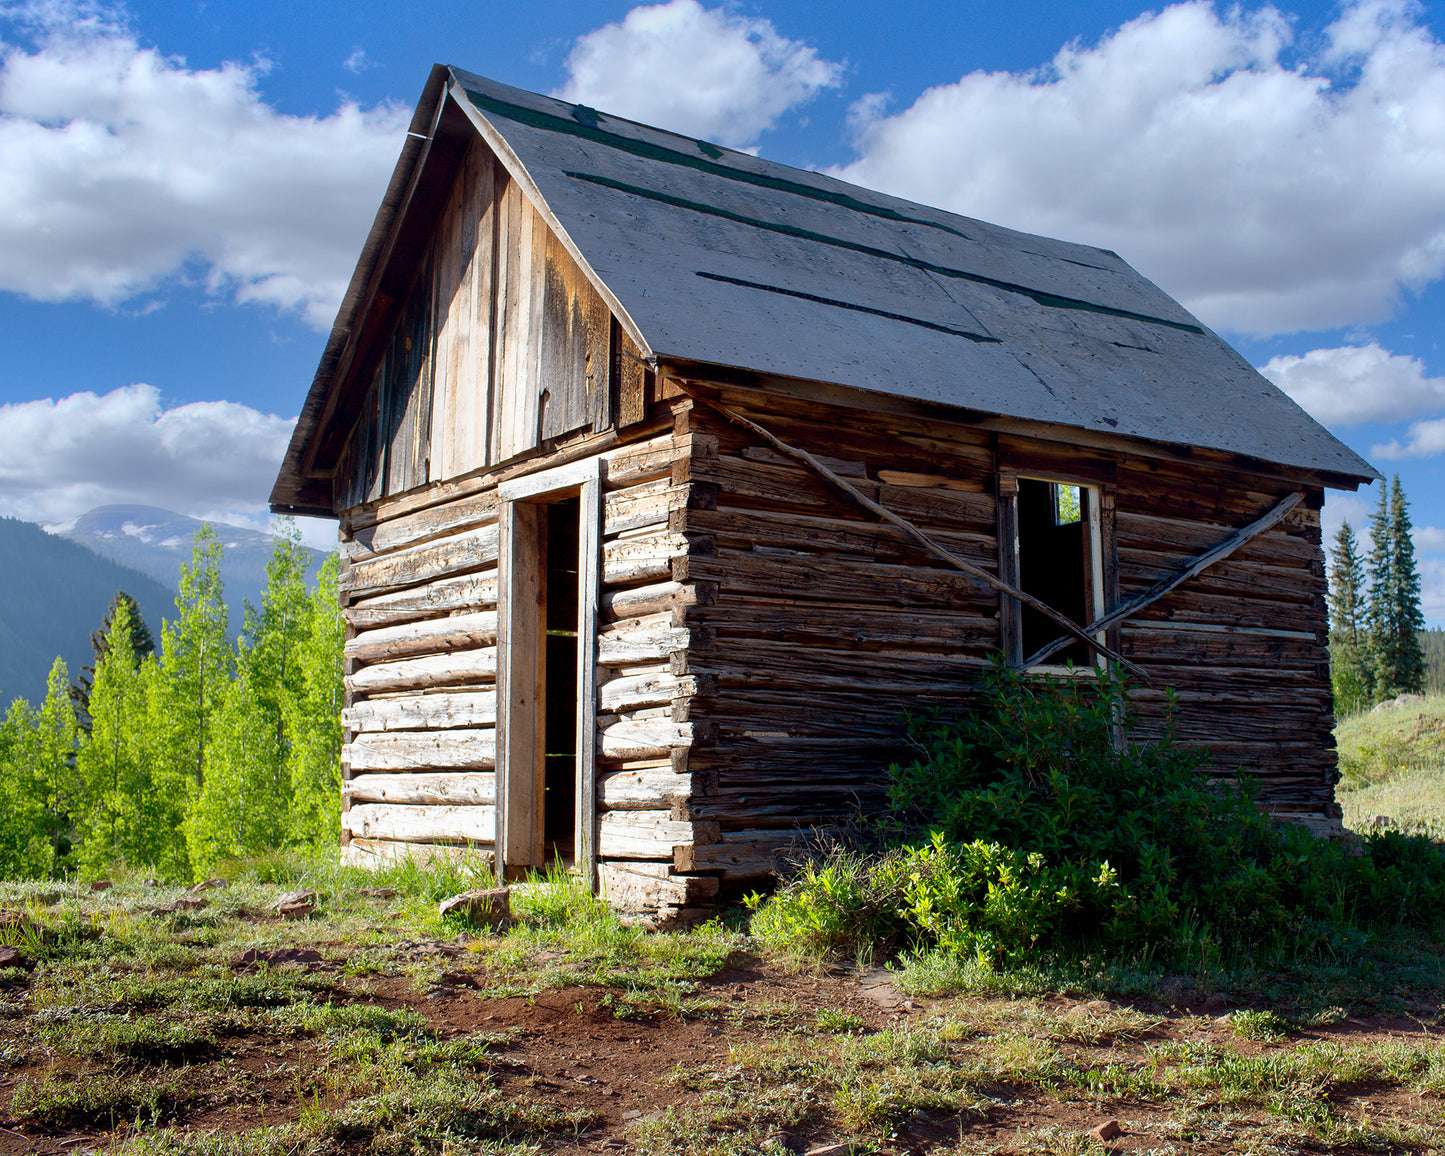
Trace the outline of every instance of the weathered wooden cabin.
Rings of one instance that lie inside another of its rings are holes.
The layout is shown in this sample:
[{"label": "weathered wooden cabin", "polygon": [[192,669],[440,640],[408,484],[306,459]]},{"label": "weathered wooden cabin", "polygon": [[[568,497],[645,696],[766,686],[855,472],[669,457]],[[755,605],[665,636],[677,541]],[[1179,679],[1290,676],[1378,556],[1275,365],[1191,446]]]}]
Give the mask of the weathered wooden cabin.
[{"label": "weathered wooden cabin", "polygon": [[1208,746],[1217,771],[1252,775],[1263,807],[1322,831],[1338,827],[1319,514],[1325,486],[1351,489],[1377,476],[1186,311],[1111,252],[1010,231],[440,67],[434,70],[317,372],[271,499],[274,511],[339,517],[347,638],[344,844],[353,860],[481,845],[508,874],[562,857],[620,906],[665,915],[704,903],[723,884],[764,875],[796,832],[878,800],[881,768],[898,753],[901,711],[923,705],[965,706],[990,653],[1073,678],[1108,660],[1127,661],[1142,677],[1135,696],[1146,726],[1159,723],[1166,688],[1177,692],[1179,737]]}]

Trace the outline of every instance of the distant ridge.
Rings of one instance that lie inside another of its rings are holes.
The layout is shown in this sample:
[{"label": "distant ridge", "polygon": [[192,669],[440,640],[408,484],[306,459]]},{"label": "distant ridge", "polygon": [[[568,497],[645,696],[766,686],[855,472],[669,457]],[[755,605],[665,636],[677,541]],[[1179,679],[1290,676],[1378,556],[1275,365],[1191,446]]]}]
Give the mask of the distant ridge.
[{"label": "distant ridge", "polygon": [[[72,520],[45,527],[50,533],[84,546],[113,562],[141,571],[174,590],[178,588],[181,565],[191,559],[193,538],[202,520],[155,507],[136,505],[109,505],[96,508]],[[273,549],[273,537],[268,533],[211,521],[224,547],[222,575],[233,634],[242,627],[244,601],[259,606],[265,584],[265,568]],[[322,551],[307,548],[312,560],[308,570],[308,583],[313,582],[326,556]]]},{"label": "distant ridge", "polygon": [[123,589],[138,601],[144,618],[159,640],[161,618],[174,615],[174,590],[142,572],[101,557],[83,545],[60,538],[31,523],[0,517],[0,712],[16,697],[26,697],[35,706],[44,698],[49,670],[57,654],[66,660],[72,682],[78,677],[81,667],[91,663],[90,632],[100,626],[115,591]]}]

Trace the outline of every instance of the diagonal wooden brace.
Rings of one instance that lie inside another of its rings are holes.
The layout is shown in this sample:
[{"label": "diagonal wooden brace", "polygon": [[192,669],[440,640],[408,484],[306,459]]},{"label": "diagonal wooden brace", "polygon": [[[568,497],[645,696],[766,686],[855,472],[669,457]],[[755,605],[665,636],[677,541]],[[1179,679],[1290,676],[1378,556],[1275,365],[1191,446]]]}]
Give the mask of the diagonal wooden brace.
[{"label": "diagonal wooden brace", "polygon": [[[1105,630],[1125,620],[1166,595],[1180,584],[1233,553],[1239,548],[1275,525],[1288,515],[1304,497],[1303,492],[1296,492],[1283,499],[1262,517],[1228,536],[1213,547],[1157,583],[1147,591],[1088,625],[1085,629],[1091,633]],[[1019,664],[1026,669],[1042,661],[1073,641],[1069,635],[1058,637]]]},{"label": "diagonal wooden brace", "polygon": [[1043,614],[1077,638],[1146,681],[1148,677],[1137,666],[1093,637],[1091,628],[1081,627],[1054,608],[983,569],[957,556],[934,541],[917,526],[868,497],[808,452],[783,441],[764,427],[730,409],[720,402],[694,391],[680,382],[679,387],[689,396],[713,409],[727,419],[762,437],[777,450],[800,461],[866,509],[901,529],[935,555],[954,567]]}]

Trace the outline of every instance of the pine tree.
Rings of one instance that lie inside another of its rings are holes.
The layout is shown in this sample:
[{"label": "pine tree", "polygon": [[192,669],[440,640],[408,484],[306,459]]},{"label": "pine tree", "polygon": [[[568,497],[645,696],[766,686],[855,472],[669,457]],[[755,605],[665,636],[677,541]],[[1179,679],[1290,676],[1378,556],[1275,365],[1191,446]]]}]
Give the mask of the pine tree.
[{"label": "pine tree", "polygon": [[1363,709],[1370,702],[1371,674],[1363,630],[1365,581],[1364,569],[1353,530],[1347,521],[1340,526],[1332,552],[1328,594],[1330,614],[1330,634],[1329,645],[1331,678],[1337,714],[1347,714]]},{"label": "pine tree", "polygon": [[104,659],[113,625],[123,608],[127,616],[130,648],[134,655],[136,665],[155,650],[154,638],[141,613],[139,605],[127,592],[120,590],[113,595],[99,629],[91,631],[90,642],[96,664],[83,667],[79,678],[69,691],[82,727],[88,733],[90,728],[89,701],[97,665]]},{"label": "pine tree", "polygon": [[1380,502],[1371,520],[1372,546],[1368,565],[1370,584],[1367,613],[1373,698],[1378,702],[1406,692],[1418,693],[1423,687],[1425,665],[1418,635],[1424,624],[1420,604],[1420,577],[1415,563],[1408,506],[1397,474],[1388,490],[1382,487]]},{"label": "pine tree", "polygon": [[1395,660],[1391,681],[1396,693],[1422,693],[1425,682],[1425,660],[1419,636],[1425,625],[1421,604],[1421,579],[1416,563],[1407,501],[1397,473],[1392,481],[1390,526],[1394,572],[1391,592],[1391,625],[1395,633],[1394,652]]}]

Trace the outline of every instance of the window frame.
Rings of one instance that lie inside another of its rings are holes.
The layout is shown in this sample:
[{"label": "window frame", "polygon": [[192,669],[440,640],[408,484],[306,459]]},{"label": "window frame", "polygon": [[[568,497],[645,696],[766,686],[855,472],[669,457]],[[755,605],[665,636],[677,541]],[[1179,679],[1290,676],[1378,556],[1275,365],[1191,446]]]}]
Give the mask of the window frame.
[{"label": "window frame", "polygon": [[[1106,518],[1105,506],[1112,508],[1112,487],[1104,482],[1073,475],[1025,468],[999,470],[997,493],[999,509],[999,577],[1020,589],[1022,585],[1018,507],[1018,483],[1023,480],[1078,487],[1082,496],[1087,491],[1085,533],[1089,554],[1089,572],[1091,591],[1091,621],[1096,621],[1105,614],[1113,594],[1106,586],[1107,576],[1106,557],[1112,550],[1112,541],[1106,544],[1105,537],[1113,518]],[[1010,663],[1017,665],[1023,661],[1022,634],[1022,604],[1012,596],[1000,594],[1001,640]],[[1094,648],[1092,661],[1078,667],[1045,661],[1028,667],[1026,673],[1058,677],[1094,677],[1107,667],[1107,660],[1101,650]],[[1092,635],[1099,645],[1108,645],[1108,630],[1100,630]]]}]

